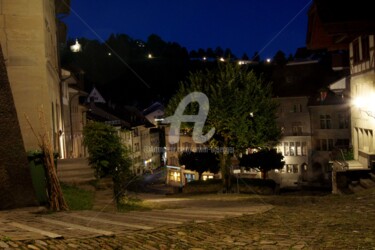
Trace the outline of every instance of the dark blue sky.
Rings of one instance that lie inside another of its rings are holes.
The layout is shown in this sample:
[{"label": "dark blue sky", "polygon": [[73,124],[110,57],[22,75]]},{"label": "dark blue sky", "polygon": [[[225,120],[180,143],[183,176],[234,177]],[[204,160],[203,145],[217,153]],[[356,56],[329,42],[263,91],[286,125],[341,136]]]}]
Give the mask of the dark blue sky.
[{"label": "dark blue sky", "polygon": [[68,25],[68,34],[69,38],[84,37],[102,40],[106,40],[111,33],[124,33],[135,39],[146,40],[150,34],[157,34],[165,41],[178,43],[189,50],[210,47],[214,49],[218,46],[224,48],[231,48],[233,53],[239,57],[245,52],[251,57],[255,51],[260,51],[261,58],[271,57],[280,49],[287,54],[294,53],[298,47],[304,47],[307,27],[307,12],[310,0],[136,0],[132,1],[122,0],[71,0],[71,14],[64,19]]}]

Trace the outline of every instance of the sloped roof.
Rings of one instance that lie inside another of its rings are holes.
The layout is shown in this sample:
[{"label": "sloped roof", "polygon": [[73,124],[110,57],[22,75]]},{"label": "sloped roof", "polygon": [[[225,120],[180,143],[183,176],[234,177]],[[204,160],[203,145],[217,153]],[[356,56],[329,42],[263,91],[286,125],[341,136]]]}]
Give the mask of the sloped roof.
[{"label": "sloped roof", "polygon": [[310,97],[309,99],[308,106],[319,106],[334,105],[347,104],[349,103],[349,99],[347,96],[334,94],[335,93],[327,88],[323,89],[322,89],[315,94]]}]

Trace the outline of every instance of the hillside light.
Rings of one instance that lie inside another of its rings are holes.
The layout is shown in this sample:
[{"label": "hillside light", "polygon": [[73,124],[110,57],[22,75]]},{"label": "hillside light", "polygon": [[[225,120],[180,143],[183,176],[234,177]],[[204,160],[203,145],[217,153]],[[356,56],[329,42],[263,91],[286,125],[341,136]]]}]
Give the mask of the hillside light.
[{"label": "hillside light", "polygon": [[152,54],[148,54],[148,58],[151,59],[153,58]]},{"label": "hillside light", "polygon": [[267,63],[270,63],[271,61],[270,57],[269,59],[268,57],[266,60]]},{"label": "hillside light", "polygon": [[75,44],[70,46],[70,50],[74,53],[81,52],[82,50],[82,48],[78,41],[78,39],[76,39]]}]

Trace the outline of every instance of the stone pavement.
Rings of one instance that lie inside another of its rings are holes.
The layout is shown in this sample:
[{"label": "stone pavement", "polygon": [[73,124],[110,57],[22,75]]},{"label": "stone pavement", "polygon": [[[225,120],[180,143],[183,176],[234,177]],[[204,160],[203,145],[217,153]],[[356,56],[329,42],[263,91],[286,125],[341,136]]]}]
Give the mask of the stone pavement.
[{"label": "stone pavement", "polygon": [[[0,249],[142,249],[330,249],[375,249],[375,190],[368,190],[359,194],[344,196],[315,196],[303,195],[257,196],[218,195],[185,197],[173,197],[169,199],[157,197],[142,197],[151,202],[167,203],[172,207],[177,204],[185,208],[123,213],[101,213],[90,211],[44,214],[32,214],[26,210],[0,212]],[[27,227],[23,228],[19,224],[25,225],[42,230],[38,232],[30,232]],[[54,233],[49,235],[44,232]]]}]

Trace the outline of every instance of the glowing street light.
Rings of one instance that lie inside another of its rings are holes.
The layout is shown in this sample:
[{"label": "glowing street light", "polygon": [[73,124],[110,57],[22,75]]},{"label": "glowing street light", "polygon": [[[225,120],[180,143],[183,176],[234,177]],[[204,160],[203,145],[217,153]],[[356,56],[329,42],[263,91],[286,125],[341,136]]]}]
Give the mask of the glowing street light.
[{"label": "glowing street light", "polygon": [[371,95],[363,96],[359,96],[355,98],[352,102],[353,105],[361,111],[365,112],[368,116],[373,117],[375,118],[375,94],[369,94]]},{"label": "glowing street light", "polygon": [[153,57],[151,53],[149,54],[148,55],[149,60],[150,59],[154,58]]},{"label": "glowing street light", "polygon": [[271,58],[267,58],[266,61],[268,63],[270,63],[271,62]]}]

